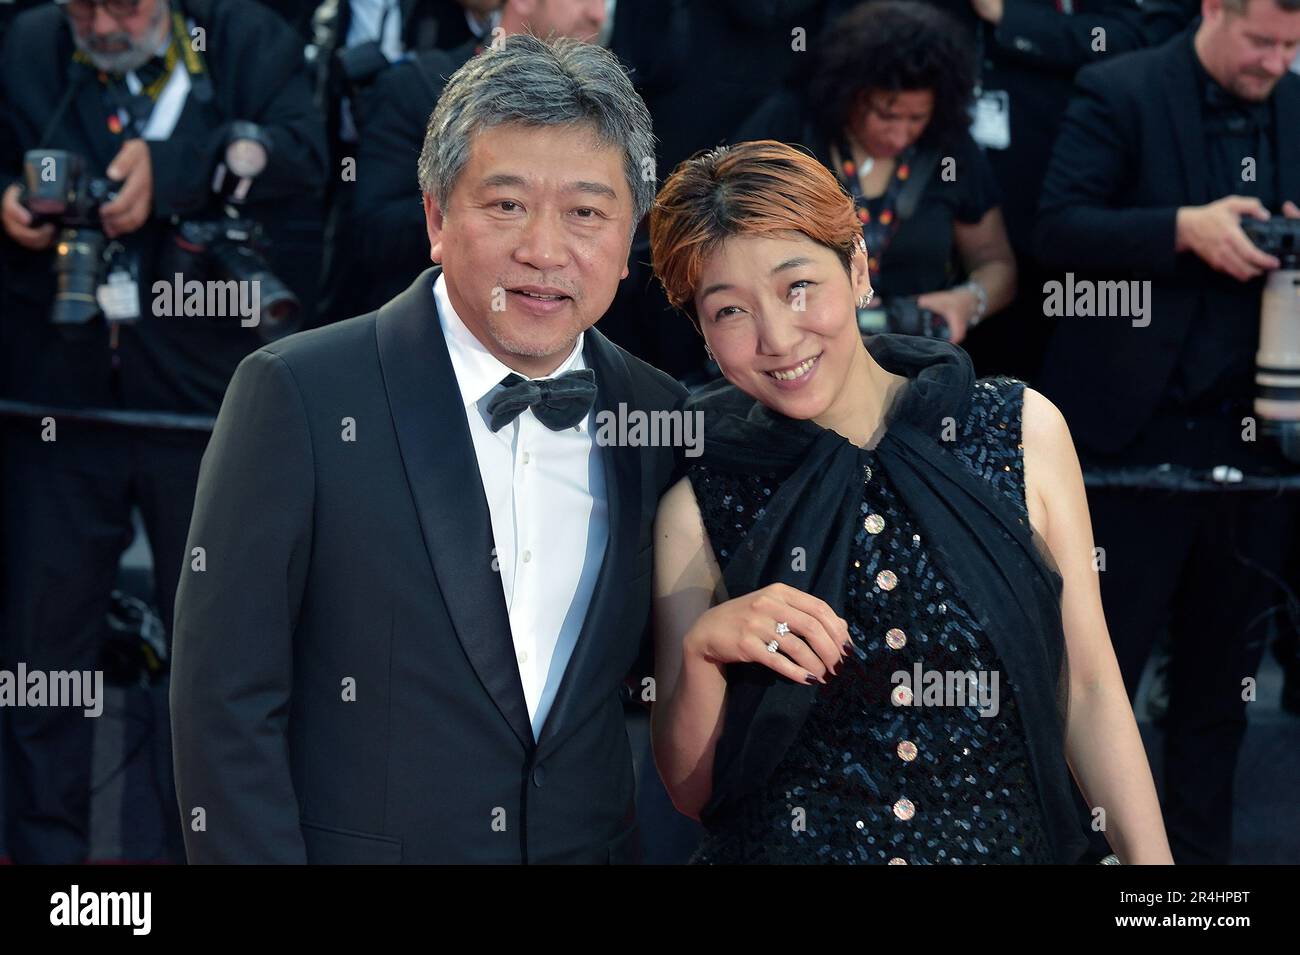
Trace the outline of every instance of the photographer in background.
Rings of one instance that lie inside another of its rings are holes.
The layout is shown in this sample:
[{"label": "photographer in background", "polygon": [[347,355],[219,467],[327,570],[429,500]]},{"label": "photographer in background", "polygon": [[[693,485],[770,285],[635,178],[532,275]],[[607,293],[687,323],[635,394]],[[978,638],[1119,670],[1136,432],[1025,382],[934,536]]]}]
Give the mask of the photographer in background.
[{"label": "photographer in background", "polygon": [[[1042,256],[1069,298],[1049,347],[1040,387],[1065,414],[1087,472],[1098,477],[1131,468],[1146,478],[1187,476],[1180,491],[1095,486],[1089,496],[1106,616],[1129,695],[1134,697],[1153,643],[1167,625],[1171,649],[1165,741],[1164,817],[1178,864],[1230,862],[1234,770],[1246,723],[1245,708],[1272,615],[1285,598],[1278,576],[1297,529],[1296,495],[1235,491],[1214,482],[1297,474],[1300,466],[1287,459],[1253,404],[1265,277],[1284,263],[1252,241],[1242,223],[1300,216],[1300,77],[1287,71],[1300,45],[1300,0],[1204,0],[1200,24],[1161,45],[1083,69],[1064,117],[1043,189],[1035,240]],[[1104,286],[1127,294],[1108,296],[1122,307],[1098,312]]]},{"label": "photographer in background", "polygon": [[[130,539],[132,506],[141,510],[153,557],[157,607],[170,635],[172,608],[206,432],[96,426],[79,421],[78,412],[161,412],[215,416],[235,365],[268,335],[271,318],[291,328],[295,289],[306,307],[317,264],[312,219],[324,173],[324,137],[303,64],[301,41],[275,13],[247,0],[68,0],[27,11],[13,21],[0,59],[0,170],[6,274],[2,320],[5,397],[69,411],[12,422],[6,430],[4,460],[5,664],[24,662],[29,670],[94,670],[120,554]],[[15,862],[80,863],[88,858],[92,722],[74,708],[11,708],[5,722],[7,844]],[[166,819],[172,859],[183,859],[174,801]],[[239,301],[263,302],[261,310],[231,315],[232,287]],[[271,240],[259,249],[258,224],[264,222]],[[213,314],[214,288],[226,295]],[[208,292],[191,298],[191,282]]]},{"label": "photographer in background", "polygon": [[[872,285],[879,300],[858,312],[862,331],[928,334],[961,343],[970,327],[1008,304],[1014,294],[1016,269],[988,160],[967,131],[974,76],[973,49],[952,18],[932,6],[907,0],[880,0],[860,5],[831,24],[816,49],[809,76],[767,99],[731,138],[735,142],[768,139],[801,144],[833,171],[855,203],[867,248]],[[925,311],[898,309],[908,299]]]}]

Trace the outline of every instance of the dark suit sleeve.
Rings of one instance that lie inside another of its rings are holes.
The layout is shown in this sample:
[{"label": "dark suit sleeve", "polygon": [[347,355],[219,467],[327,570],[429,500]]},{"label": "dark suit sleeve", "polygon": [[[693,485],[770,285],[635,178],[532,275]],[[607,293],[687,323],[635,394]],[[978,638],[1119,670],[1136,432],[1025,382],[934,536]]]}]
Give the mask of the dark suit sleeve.
[{"label": "dark suit sleeve", "polygon": [[[243,360],[233,377],[202,465],[176,604],[170,697],[176,782],[188,857],[191,863],[302,863],[306,861],[286,737],[293,677],[293,634],[300,609],[311,546],[314,486],[313,455],[302,401],[285,361],[268,351],[257,351]],[[204,810],[206,831],[194,831],[194,809]],[[203,548],[204,570],[195,569],[195,548]]]},{"label": "dark suit sleeve", "polygon": [[[260,124],[272,139],[267,166],[249,191],[249,201],[268,200],[311,193],[324,186],[326,172],[324,121],[314,104],[300,39],[279,16],[254,3],[231,3],[229,9],[219,13],[208,44],[215,90],[214,101],[227,121],[242,120]],[[154,215],[161,218],[201,209],[209,200],[211,177],[230,125],[226,121],[202,138],[178,136],[164,141],[149,142],[154,180]]]},{"label": "dark suit sleeve", "polygon": [[[1001,52],[1010,58],[1025,62],[1039,68],[1069,74],[1085,64],[1093,63],[1143,46],[1140,8],[1131,0],[1107,0],[1090,4],[1088,9],[1071,15],[1058,12],[1053,5],[1037,0],[1005,0],[1003,17],[993,32],[994,41]],[[1097,27],[1105,30],[1105,50],[1094,50],[1093,32]]]},{"label": "dark suit sleeve", "polygon": [[366,97],[357,150],[357,176],[352,211],[353,229],[365,239],[355,243],[355,254],[360,274],[405,276],[408,281],[430,266],[429,249],[417,168],[428,119],[437,100],[411,63],[398,64],[383,73]]},{"label": "dark suit sleeve", "polygon": [[1157,161],[1157,157],[1139,155],[1138,129],[1141,121],[1137,95],[1117,89],[1119,77],[1109,63],[1099,68],[1085,68],[1077,78],[1075,92],[1062,119],[1044,181],[1034,236],[1037,255],[1048,266],[1076,269],[1144,269],[1155,275],[1171,275],[1175,267],[1175,231],[1176,207],[1122,208],[1121,198],[1142,164]]}]

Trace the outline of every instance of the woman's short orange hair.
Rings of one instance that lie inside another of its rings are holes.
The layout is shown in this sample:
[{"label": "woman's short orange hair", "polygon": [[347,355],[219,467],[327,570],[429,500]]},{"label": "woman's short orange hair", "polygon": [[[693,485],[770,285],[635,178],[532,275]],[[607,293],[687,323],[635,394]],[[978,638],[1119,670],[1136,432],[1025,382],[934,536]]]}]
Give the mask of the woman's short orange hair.
[{"label": "woman's short orange hair", "polygon": [[683,311],[698,325],[693,299],[704,260],[727,238],[735,235],[768,236],[797,231],[840,254],[847,272],[862,231],[852,199],[825,165],[807,153],[770,139],[736,144],[699,152],[681,163],[668,178],[651,208],[649,226],[653,267],[671,305]]}]

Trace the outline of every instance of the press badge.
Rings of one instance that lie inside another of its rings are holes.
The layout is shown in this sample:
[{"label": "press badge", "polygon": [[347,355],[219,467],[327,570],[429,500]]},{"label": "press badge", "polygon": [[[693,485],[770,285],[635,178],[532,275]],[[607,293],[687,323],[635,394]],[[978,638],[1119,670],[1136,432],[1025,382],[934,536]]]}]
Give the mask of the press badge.
[{"label": "press badge", "polygon": [[970,131],[973,139],[980,145],[987,149],[1005,150],[1010,146],[1009,95],[1005,90],[988,90],[980,93],[975,102],[973,120]]},{"label": "press badge", "polygon": [[138,283],[132,272],[123,267],[116,267],[108,274],[106,282],[97,287],[96,299],[106,319],[111,322],[134,322],[140,318]]}]

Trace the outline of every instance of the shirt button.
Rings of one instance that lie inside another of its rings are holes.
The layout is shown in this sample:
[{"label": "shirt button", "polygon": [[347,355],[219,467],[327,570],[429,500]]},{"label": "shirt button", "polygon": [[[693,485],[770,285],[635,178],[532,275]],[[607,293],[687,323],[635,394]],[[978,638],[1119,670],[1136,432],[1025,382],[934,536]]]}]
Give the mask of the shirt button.
[{"label": "shirt button", "polygon": [[891,649],[898,650],[905,646],[907,641],[904,631],[898,628],[892,628],[886,632],[886,640],[887,644]]},{"label": "shirt button", "polygon": [[900,857],[894,857],[889,860],[888,865],[907,865],[906,860]]},{"label": "shirt button", "polygon": [[881,570],[876,577],[876,584],[884,591],[892,591],[897,585],[898,579],[895,573],[890,570]]},{"label": "shirt button", "polygon": [[901,798],[893,804],[893,812],[898,819],[905,821],[909,820],[915,815],[915,807],[911,801],[905,798]]},{"label": "shirt button", "polygon": [[899,685],[891,692],[891,700],[895,706],[909,706],[913,700],[913,691],[908,687],[904,685]]},{"label": "shirt button", "polygon": [[917,755],[917,747],[911,740],[904,740],[897,744],[896,751],[899,758],[906,762],[913,761]]},{"label": "shirt button", "polygon": [[526,563],[530,562],[531,558],[531,554],[530,550],[525,550],[522,555],[522,560]]},{"label": "shirt button", "polygon": [[524,451],[522,454],[522,464],[527,465],[530,461],[530,452]]},{"label": "shirt button", "polygon": [[518,656],[518,659],[521,664],[527,663],[528,657],[528,653],[525,651],[521,651]]},{"label": "shirt button", "polygon": [[885,523],[884,518],[879,514],[874,513],[867,516],[864,521],[864,529],[873,535],[878,534],[884,529]]}]

